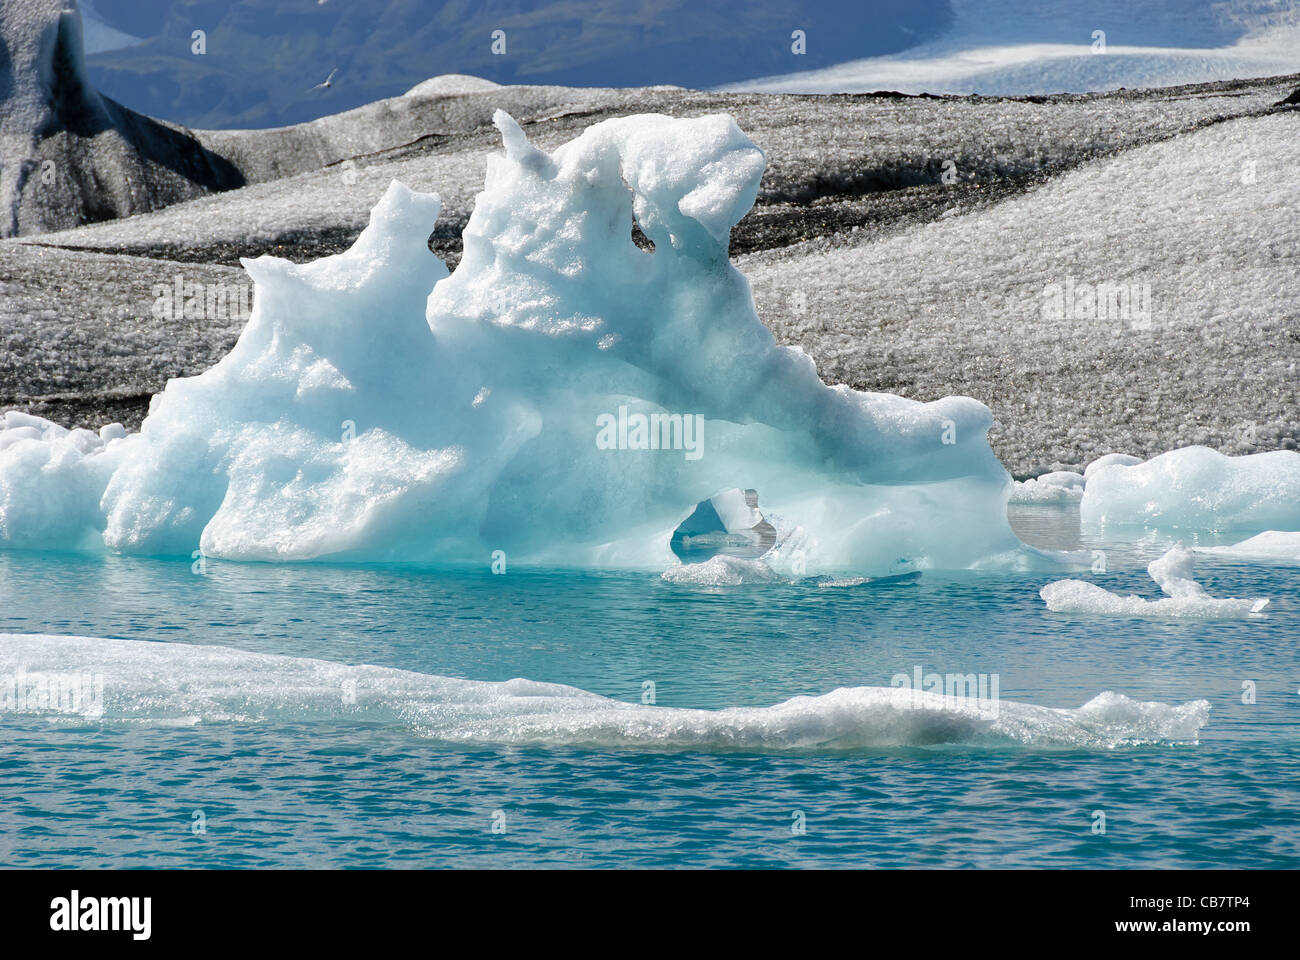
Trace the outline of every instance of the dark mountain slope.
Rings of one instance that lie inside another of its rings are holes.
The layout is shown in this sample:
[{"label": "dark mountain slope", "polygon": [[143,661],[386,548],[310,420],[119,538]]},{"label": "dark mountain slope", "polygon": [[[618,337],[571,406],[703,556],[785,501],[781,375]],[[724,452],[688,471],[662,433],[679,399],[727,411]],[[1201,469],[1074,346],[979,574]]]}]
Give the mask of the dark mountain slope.
[{"label": "dark mountain slope", "polygon": [[80,15],[57,0],[25,0],[0,6],[0,237],[37,233],[143,212],[213,191],[241,185],[245,181],[234,166],[206,150],[190,131],[132,112],[98,93],[88,79],[83,56]]}]

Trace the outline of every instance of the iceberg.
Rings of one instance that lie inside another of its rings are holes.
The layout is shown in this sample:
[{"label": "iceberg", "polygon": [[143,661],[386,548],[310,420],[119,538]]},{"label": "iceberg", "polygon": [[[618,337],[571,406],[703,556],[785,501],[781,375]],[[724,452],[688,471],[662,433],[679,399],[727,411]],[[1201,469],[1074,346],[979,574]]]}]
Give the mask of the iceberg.
[{"label": "iceberg", "polygon": [[1300,531],[1274,531],[1270,530],[1234,544],[1227,545],[1196,547],[1198,552],[1236,558],[1274,560],[1296,563],[1300,563]]},{"label": "iceberg", "polygon": [[1128,617],[1157,617],[1211,619],[1230,619],[1257,615],[1270,603],[1269,599],[1212,598],[1194,578],[1195,553],[1180,543],[1148,565],[1148,574],[1167,596],[1153,601],[1135,595],[1121,596],[1087,581],[1067,580],[1051,582],[1041,589],[1040,596],[1052,612],[1095,614]]},{"label": "iceberg", "polygon": [[1085,476],[1071,471],[1053,471],[1035,478],[1015,482],[1010,499],[1010,503],[1075,503],[1081,500],[1085,486]]},{"label": "iceberg", "polygon": [[[756,314],[748,283],[727,259],[730,229],[753,204],[766,158],[727,116],[636,116],[603,121],[549,155],[531,144],[512,117],[496,112],[505,152],[488,157],[485,185],[464,232],[464,257],[453,275],[427,247],[440,199],[393,182],[351,250],[301,265],[269,256],[243,262],[256,287],[253,312],[231,353],[199,376],[169,381],[137,434],[104,437],[15,421],[18,437],[0,440],[0,546],[109,550],[148,555],[203,555],[234,560],[481,563],[500,549],[514,562],[663,569],[675,562],[669,540],[698,505],[723,489],[755,490],[763,503],[802,531],[807,570],[894,574],[922,568],[963,568],[1030,551],[1013,536],[1005,515],[1011,480],[986,442],[992,414],[977,400],[954,396],[928,403],[822,384],[808,355],[778,344]],[[597,439],[612,418],[634,425],[606,444]],[[682,448],[677,428],[694,424],[698,455]],[[632,240],[634,221],[654,246],[642,251]]]},{"label": "iceberg", "polygon": [[1080,505],[1081,522],[1094,528],[1113,526],[1140,526],[1206,532],[1240,529],[1254,531],[1300,529],[1300,452],[1281,450],[1231,458],[1207,447],[1193,446],[1168,452],[1145,462],[1130,465],[1117,462],[1100,467],[1089,475]]},{"label": "iceberg", "polygon": [[[845,687],[817,696],[797,696],[772,706],[691,709],[623,702],[565,685],[518,678],[502,682],[468,680],[382,667],[258,653],[214,646],[86,637],[0,633],[0,676],[10,680],[0,686],[0,709],[38,716],[50,722],[173,725],[280,722],[369,723],[405,728],[415,735],[450,743],[684,750],[756,750],[770,752],[861,749],[952,744],[1106,749],[1143,744],[1195,743],[1211,709],[1205,699],[1173,704],[1140,701],[1106,691],[1079,707],[1067,709],[896,687]],[[62,717],[50,686],[72,687],[92,677],[87,716]]]},{"label": "iceberg", "polygon": [[1083,474],[1085,480],[1104,468],[1116,465],[1125,466],[1134,466],[1144,462],[1141,458],[1127,454],[1117,453],[1110,453],[1097,458],[1089,463],[1086,467]]},{"label": "iceberg", "polygon": [[1033,504],[1067,504],[1081,502],[1089,478],[1104,468],[1116,465],[1129,466],[1143,463],[1140,458],[1120,453],[1111,453],[1098,458],[1088,464],[1082,474],[1066,470],[1053,471],[1022,482],[1016,481],[1010,498],[1010,503]]}]

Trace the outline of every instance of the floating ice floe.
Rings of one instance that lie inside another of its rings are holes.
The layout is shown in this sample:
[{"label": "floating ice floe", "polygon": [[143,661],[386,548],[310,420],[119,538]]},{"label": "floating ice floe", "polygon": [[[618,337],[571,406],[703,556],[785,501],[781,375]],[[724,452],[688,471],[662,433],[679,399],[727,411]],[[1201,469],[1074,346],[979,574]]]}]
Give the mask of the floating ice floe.
[{"label": "floating ice floe", "polygon": [[4,714],[35,714],[57,721],[63,713],[49,690],[91,681],[82,703],[94,708],[90,716],[66,716],[67,722],[181,724],[216,722],[358,722],[386,724],[443,742],[679,750],[833,750],[950,744],[1091,748],[1196,742],[1209,717],[1210,703],[1201,699],[1177,705],[1138,701],[1107,691],[1074,710],[897,687],[843,687],[819,696],[798,696],[772,706],[717,709],[686,709],[617,701],[570,686],[519,679],[502,682],[473,681],[374,666],[362,666],[190,644],[0,633],[0,701]]},{"label": "floating ice floe", "polygon": [[[708,560],[671,566],[661,574],[661,579],[672,584],[712,588],[771,583],[797,584],[822,589],[839,589],[913,582],[922,576],[920,571],[877,577],[852,576],[838,577],[823,574],[804,577],[781,562],[780,557],[752,559],[728,555],[717,555]],[[1075,558],[1059,558],[1058,563],[1067,564]]]},{"label": "floating ice floe", "polygon": [[1061,503],[1078,502],[1083,496],[1085,481],[1084,475],[1069,471],[1054,471],[1022,482],[1016,481],[1010,499],[1011,503]]},{"label": "floating ice floe", "polygon": [[1300,452],[1283,450],[1231,458],[1201,445],[1177,449],[1135,465],[1112,464],[1099,468],[1088,478],[1080,508],[1081,522],[1096,527],[1134,525],[1194,531],[1292,529],[1300,528]]},{"label": "floating ice floe", "polygon": [[1300,531],[1274,531],[1270,530],[1231,545],[1197,547],[1197,552],[1249,559],[1279,560],[1300,563]]},{"label": "floating ice floe", "polygon": [[1041,588],[1040,595],[1051,611],[1062,613],[1082,613],[1129,617],[1157,617],[1223,619],[1247,617],[1260,613],[1269,603],[1269,599],[1223,599],[1211,597],[1194,578],[1194,552],[1180,544],[1149,564],[1148,573],[1167,597],[1151,600],[1136,595],[1122,596],[1086,581],[1066,580],[1052,582]]},{"label": "floating ice floe", "polygon": [[[985,439],[992,417],[984,404],[961,396],[927,403],[822,384],[808,355],[778,343],[756,315],[747,281],[728,262],[729,231],[754,202],[765,158],[728,117],[637,116],[604,121],[549,155],[533,146],[510,116],[497,112],[506,151],[488,159],[486,183],[464,233],[464,257],[453,276],[427,248],[440,200],[394,183],[374,208],[369,225],[348,252],[300,265],[269,256],[243,262],[256,286],[253,313],[232,352],[200,376],[173,380],[154,399],[139,433],[96,446],[85,432],[54,436],[24,431],[0,451],[0,546],[107,549],[133,553],[272,561],[333,560],[483,562],[497,549],[516,560],[572,566],[668,567],[672,534],[703,500],[727,488],[756,489],[763,503],[804,530],[807,569],[865,574],[973,566],[995,556],[1039,556],[1016,541],[1005,516],[1010,480]],[[655,248],[644,252],[631,240],[634,219]]]},{"label": "floating ice floe", "polygon": [[670,583],[712,587],[721,586],[736,586],[744,584],[782,582],[787,580],[768,563],[760,559],[753,559],[723,554],[718,554],[704,561],[680,564],[670,567],[661,574],[661,578]]},{"label": "floating ice floe", "polygon": [[1130,466],[1142,463],[1141,458],[1113,452],[1096,459],[1089,463],[1082,474],[1072,471],[1054,471],[1015,484],[1010,499],[1010,503],[1076,503],[1082,500],[1088,479],[1103,468],[1117,465]]}]

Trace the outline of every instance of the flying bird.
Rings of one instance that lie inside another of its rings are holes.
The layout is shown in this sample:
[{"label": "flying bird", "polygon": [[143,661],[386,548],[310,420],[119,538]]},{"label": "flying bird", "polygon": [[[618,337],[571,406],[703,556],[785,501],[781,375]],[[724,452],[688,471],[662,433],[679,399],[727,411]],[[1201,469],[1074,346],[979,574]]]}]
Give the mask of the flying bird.
[{"label": "flying bird", "polygon": [[319,83],[310,89],[308,93],[316,89],[325,88],[329,89],[332,85],[332,81],[337,71],[337,67],[330,72],[328,77],[323,82]]}]

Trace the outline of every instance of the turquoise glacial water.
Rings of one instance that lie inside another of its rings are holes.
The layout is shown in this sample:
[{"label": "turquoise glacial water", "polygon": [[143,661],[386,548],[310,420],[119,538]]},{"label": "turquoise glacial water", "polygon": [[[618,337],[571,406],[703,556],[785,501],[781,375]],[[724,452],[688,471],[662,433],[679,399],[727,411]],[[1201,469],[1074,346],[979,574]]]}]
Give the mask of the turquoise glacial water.
[{"label": "turquoise glacial water", "polygon": [[[190,561],[13,553],[0,554],[0,632],[74,635],[202,645],[488,681],[527,677],[638,704],[649,680],[659,707],[760,707],[845,686],[888,686],[894,674],[925,671],[997,674],[1002,700],[1074,709],[1107,689],[1143,701],[1210,701],[1210,719],[1196,744],[1096,748],[955,742],[854,750],[738,750],[706,741],[690,749],[454,744],[432,739],[413,725],[298,709],[291,695],[273,716],[168,724],[0,713],[0,865],[12,867],[1300,867],[1300,637],[1296,566],[1204,558],[1196,573],[1211,595],[1273,598],[1263,617],[1228,621],[1141,620],[1052,614],[1037,594],[1057,574],[924,574],[914,580],[833,588],[804,583],[705,588],[669,584],[650,574],[603,574],[529,570],[448,570],[208,562],[206,575],[194,575]],[[1106,543],[1110,572],[1086,576],[1108,589],[1157,595],[1143,568],[1164,541]],[[1072,510],[1022,511],[1021,536],[1047,546],[1080,546]],[[1255,703],[1243,703],[1243,681],[1255,682]]]}]

